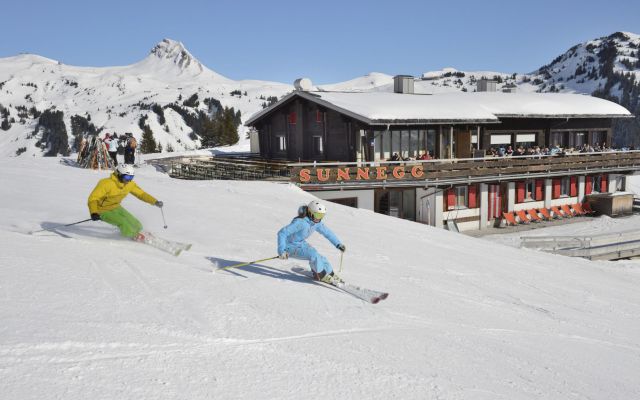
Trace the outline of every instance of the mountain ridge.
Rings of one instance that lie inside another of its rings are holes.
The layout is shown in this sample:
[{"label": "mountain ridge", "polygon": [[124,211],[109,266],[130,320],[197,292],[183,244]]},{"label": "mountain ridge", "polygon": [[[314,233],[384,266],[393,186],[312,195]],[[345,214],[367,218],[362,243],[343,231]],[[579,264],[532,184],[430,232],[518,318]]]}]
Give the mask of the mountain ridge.
[{"label": "mountain ridge", "polygon": [[[194,150],[210,142],[205,140],[201,118],[212,113],[211,103],[239,111],[238,120],[244,120],[293,89],[291,84],[258,80],[232,80],[206,67],[179,41],[166,38],[156,44],[145,58],[131,65],[108,67],[92,67],[70,66],[55,60],[33,54],[22,54],[0,59],[0,156],[56,154],[67,154],[74,149],[75,137],[82,133],[131,132],[140,139],[143,131],[141,121],[145,121],[162,151]],[[582,93],[610,99],[624,106],[636,115],[640,115],[640,35],[629,32],[616,32],[610,35],[578,44],[531,73],[507,73],[487,71],[460,71],[451,67],[425,72],[414,81],[417,93],[437,93],[453,91],[474,91],[478,78],[494,78],[500,91],[508,84],[523,92],[555,92]],[[372,72],[347,81],[315,86],[318,91],[393,91],[393,77],[384,73]],[[48,109],[62,111],[70,149],[53,149],[37,128],[39,115]],[[640,123],[636,119],[614,122],[614,141],[618,144],[639,145]],[[82,118],[95,127],[91,132],[79,132],[72,129],[72,119]],[[241,125],[237,128],[240,140],[233,150],[248,150],[247,128]],[[153,110],[166,110],[160,118]],[[184,99],[196,98],[189,104]],[[187,115],[194,115],[195,122]]]}]

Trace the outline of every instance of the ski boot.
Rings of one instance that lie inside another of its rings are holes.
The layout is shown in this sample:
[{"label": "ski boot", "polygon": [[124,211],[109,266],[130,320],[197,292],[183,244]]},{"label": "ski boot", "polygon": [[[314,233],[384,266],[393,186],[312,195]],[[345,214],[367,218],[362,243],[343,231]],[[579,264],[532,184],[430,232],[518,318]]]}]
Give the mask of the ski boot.
[{"label": "ski boot", "polygon": [[327,274],[325,270],[319,273],[312,271],[313,277],[316,280],[329,284],[339,283],[343,283],[343,280],[337,275],[332,271],[331,273]]}]

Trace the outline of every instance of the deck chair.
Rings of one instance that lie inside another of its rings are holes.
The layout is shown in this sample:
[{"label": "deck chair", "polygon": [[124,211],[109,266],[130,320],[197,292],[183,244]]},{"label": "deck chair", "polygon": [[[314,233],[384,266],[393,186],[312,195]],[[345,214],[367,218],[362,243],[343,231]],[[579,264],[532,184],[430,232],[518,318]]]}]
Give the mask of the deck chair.
[{"label": "deck chair", "polygon": [[587,202],[583,203],[582,202],[582,207],[585,212],[587,215],[591,215],[595,213],[592,209],[589,203]]},{"label": "deck chair", "polygon": [[527,217],[527,215],[524,210],[518,210],[517,212],[516,210],[516,214],[520,219],[522,224],[528,224],[532,221]]},{"label": "deck chair", "polygon": [[567,217],[557,206],[553,206],[549,209],[555,214],[556,218],[563,218]]},{"label": "deck chair", "polygon": [[575,216],[567,204],[561,206],[562,211],[570,217],[574,217]]},{"label": "deck chair", "polygon": [[512,212],[503,212],[503,218],[506,222],[506,225],[510,225],[514,226],[518,225],[518,223],[515,218]]},{"label": "deck chair", "polygon": [[586,214],[586,212],[584,211],[579,203],[575,203],[577,204],[572,204],[571,207],[576,214],[582,216]]},{"label": "deck chair", "polygon": [[528,214],[532,222],[539,222],[542,220],[535,209],[531,209],[527,210],[527,214]]},{"label": "deck chair", "polygon": [[545,208],[538,209],[538,210],[543,219],[549,221],[553,220],[553,218],[549,211]]}]

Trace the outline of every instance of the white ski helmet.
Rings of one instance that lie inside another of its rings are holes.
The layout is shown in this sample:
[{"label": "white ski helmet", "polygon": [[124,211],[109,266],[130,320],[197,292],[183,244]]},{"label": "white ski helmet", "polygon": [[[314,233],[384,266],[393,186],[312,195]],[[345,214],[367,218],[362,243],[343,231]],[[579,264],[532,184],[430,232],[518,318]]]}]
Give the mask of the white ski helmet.
[{"label": "white ski helmet", "polygon": [[130,181],[133,179],[135,172],[133,165],[129,164],[121,164],[117,166],[116,171],[118,177],[121,181],[126,182]]},{"label": "white ski helmet", "polygon": [[319,201],[315,200],[310,202],[307,206],[308,213],[311,218],[318,221],[322,219],[326,213],[327,210],[325,205]]}]

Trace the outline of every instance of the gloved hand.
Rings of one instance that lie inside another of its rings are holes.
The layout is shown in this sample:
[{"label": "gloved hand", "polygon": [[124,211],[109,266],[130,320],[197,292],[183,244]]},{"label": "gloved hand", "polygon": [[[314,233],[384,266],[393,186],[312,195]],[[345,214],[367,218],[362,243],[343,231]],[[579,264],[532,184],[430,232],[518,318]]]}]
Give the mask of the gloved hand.
[{"label": "gloved hand", "polygon": [[336,246],[341,252],[345,252],[346,248],[344,244],[339,244]]},{"label": "gloved hand", "polygon": [[278,257],[283,260],[287,260],[289,256],[288,252],[284,251],[285,252],[280,253]]},{"label": "gloved hand", "polygon": [[92,213],[91,215],[91,219],[94,221],[96,221],[101,220],[100,215],[97,213]]},{"label": "gloved hand", "polygon": [[163,206],[163,202],[161,201],[156,201],[155,206],[160,207],[158,208],[162,208]]}]

